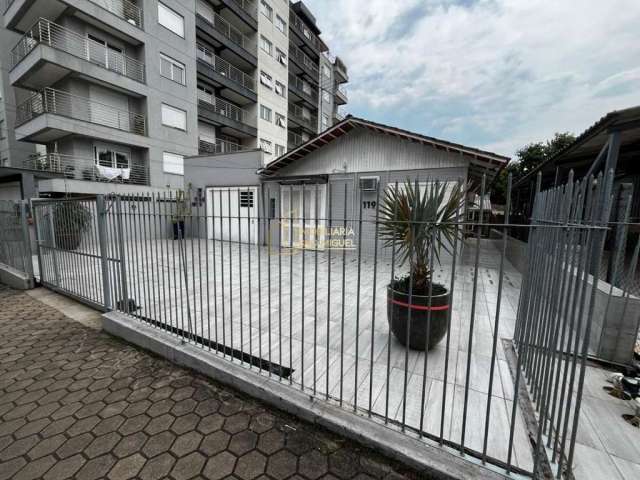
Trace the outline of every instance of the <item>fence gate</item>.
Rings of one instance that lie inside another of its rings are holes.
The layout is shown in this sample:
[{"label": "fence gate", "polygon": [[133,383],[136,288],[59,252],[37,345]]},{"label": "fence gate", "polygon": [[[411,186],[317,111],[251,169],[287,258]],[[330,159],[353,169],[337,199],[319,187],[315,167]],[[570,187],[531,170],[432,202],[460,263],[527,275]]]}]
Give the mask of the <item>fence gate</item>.
[{"label": "fence gate", "polygon": [[121,300],[127,298],[126,275],[123,248],[123,229],[117,213],[121,209],[120,197],[99,195],[95,197],[33,200],[33,211],[38,249],[38,261],[40,282],[46,287],[74,298],[95,308],[106,311],[116,307]]}]

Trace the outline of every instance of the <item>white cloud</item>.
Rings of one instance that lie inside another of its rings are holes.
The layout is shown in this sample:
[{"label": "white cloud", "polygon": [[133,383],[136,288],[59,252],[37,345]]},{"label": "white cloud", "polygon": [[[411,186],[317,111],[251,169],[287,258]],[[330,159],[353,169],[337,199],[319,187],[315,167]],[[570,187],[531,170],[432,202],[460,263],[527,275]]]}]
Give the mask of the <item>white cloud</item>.
[{"label": "white cloud", "polygon": [[579,2],[550,0],[463,0],[389,1],[383,0],[306,0],[316,15],[324,36],[335,53],[344,58],[350,73],[350,111],[397,123],[402,126],[511,154],[524,143],[546,139],[556,131],[581,131],[608,111],[640,103],[638,95],[640,44],[638,30],[640,23],[640,5],[637,0],[583,0]]}]

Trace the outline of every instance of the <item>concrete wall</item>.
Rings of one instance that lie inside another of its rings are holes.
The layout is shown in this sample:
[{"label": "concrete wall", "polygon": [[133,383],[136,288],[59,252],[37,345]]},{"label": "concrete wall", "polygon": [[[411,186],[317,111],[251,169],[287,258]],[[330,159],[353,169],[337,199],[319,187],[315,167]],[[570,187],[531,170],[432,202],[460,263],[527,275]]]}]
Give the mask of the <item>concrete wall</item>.
[{"label": "concrete wall", "polygon": [[185,159],[185,187],[191,186],[194,191],[200,188],[204,189],[208,187],[245,186],[260,185],[260,178],[256,172],[263,164],[263,152],[259,150],[204,156],[196,156]]}]

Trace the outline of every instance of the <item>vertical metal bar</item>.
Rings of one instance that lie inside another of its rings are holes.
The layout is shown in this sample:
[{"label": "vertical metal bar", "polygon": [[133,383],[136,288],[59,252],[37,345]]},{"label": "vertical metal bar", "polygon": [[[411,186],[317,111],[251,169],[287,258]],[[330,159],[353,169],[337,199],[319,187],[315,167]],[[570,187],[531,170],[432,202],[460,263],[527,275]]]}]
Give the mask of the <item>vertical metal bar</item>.
[{"label": "vertical metal bar", "polygon": [[23,271],[32,278],[34,276],[32,255],[31,248],[31,243],[28,228],[28,218],[27,205],[26,201],[19,201],[20,215],[20,219],[22,238],[22,243],[24,251],[23,253],[24,269]]},{"label": "vertical metal bar", "polygon": [[354,412],[357,408],[358,383],[359,363],[359,345],[360,323],[360,302],[361,280],[361,261],[362,239],[362,202],[363,204],[361,193],[357,195],[354,191],[354,198],[356,194],[359,201],[358,226],[357,267],[356,298],[356,319],[355,358],[354,397]]},{"label": "vertical metal bar", "polygon": [[[341,303],[341,323],[340,346],[340,370],[339,403],[341,407],[343,403],[344,366],[344,350],[345,306],[346,264],[346,249],[343,244],[342,255],[342,283],[341,296],[342,294]],[[347,182],[344,183],[344,194],[343,198],[344,200],[343,213],[343,232],[346,232],[347,220]]]},{"label": "vertical metal bar", "polygon": [[108,268],[106,228],[106,213],[104,195],[97,195],[96,200],[99,240],[101,260],[101,266],[103,286],[103,293],[104,305],[107,310],[112,310],[111,299],[111,295]]},{"label": "vertical metal bar", "polygon": [[[252,308],[252,295],[253,297],[252,281],[251,249],[252,244],[251,239],[251,223],[254,219],[251,218],[251,209],[255,204],[256,199],[253,198],[253,190],[247,187],[247,251],[248,277],[248,284],[249,292],[248,299],[249,303],[248,307],[249,319],[249,355],[254,355],[252,339],[253,337]],[[252,362],[249,363],[249,368],[252,368]]]},{"label": "vertical metal bar", "polygon": [[[267,319],[268,335],[267,341],[269,362],[271,363],[272,359],[272,291],[271,282],[272,276],[271,272],[272,264],[272,257],[271,259],[272,252],[271,243],[270,240],[267,255],[267,293],[268,315]],[[269,213],[267,222],[269,239],[271,239],[272,215]],[[270,189],[267,189],[267,198],[271,198]],[[269,376],[273,375],[271,369],[269,371]],[[279,338],[281,337],[282,333],[280,330],[279,334]],[[281,352],[280,354],[280,360],[281,358]],[[290,362],[292,361],[290,357]]]},{"label": "vertical metal bar", "polygon": [[[165,296],[167,303],[168,309],[166,317],[166,323],[165,327],[168,331],[172,331],[172,327],[178,326],[174,322],[174,310],[177,306],[174,307],[171,294],[172,290],[170,263],[169,247],[166,236],[169,232],[169,216],[167,212],[167,192],[162,192],[162,217],[164,221],[161,225],[162,241],[163,245],[164,245],[162,253],[164,263],[166,260],[166,267],[167,291],[165,291]],[[172,289],[175,290],[175,284]]]},{"label": "vertical metal bar", "polygon": [[[331,321],[330,317],[331,307],[331,265],[332,249],[331,242],[324,241],[329,245],[327,253],[327,298],[326,302],[327,310],[326,341],[326,356],[325,391],[326,399],[329,399],[329,387],[330,365],[330,325]],[[331,183],[327,183],[328,207],[328,214],[326,220],[328,238],[331,239],[332,213],[332,200]]]},{"label": "vertical metal bar", "polygon": [[156,278],[159,283],[157,287],[158,293],[158,315],[156,320],[167,329],[166,310],[166,287],[164,281],[163,269],[160,260],[158,245],[161,241],[158,234],[158,228],[161,218],[159,208],[159,193],[152,193],[151,198],[151,203],[153,211],[151,218],[153,225],[153,233],[154,238],[152,244],[152,254],[155,250],[155,264]]},{"label": "vertical metal bar", "polygon": [[120,196],[115,197],[115,205],[116,211],[118,238],[118,245],[120,261],[120,269],[122,293],[125,313],[130,314],[129,303],[130,305],[127,281],[127,266],[126,268],[127,259],[124,246],[123,220],[122,215],[123,215]]},{"label": "vertical metal bar", "polygon": [[[477,231],[475,259],[474,266],[474,280],[472,294],[472,300],[470,319],[466,370],[462,426],[461,440],[460,445],[460,452],[463,457],[465,453],[464,448],[466,432],[466,422],[468,410],[468,400],[470,384],[471,364],[473,341],[473,333],[475,321],[475,313],[477,293],[479,262],[481,243],[481,236],[482,226],[480,225]],[[481,225],[484,217],[484,205],[486,176],[483,174],[481,186],[480,207],[479,211]]]},{"label": "vertical metal bar", "polygon": [[282,365],[282,350],[283,346],[282,339],[282,314],[283,310],[282,305],[282,245],[283,241],[282,236],[282,201],[281,203],[282,186],[277,186],[278,196],[278,234],[277,238],[279,239],[278,246],[278,343],[279,365]]},{"label": "vertical metal bar", "polygon": [[[261,222],[261,218],[265,214],[270,217],[269,213],[265,213],[268,207],[265,202],[264,193],[264,186],[260,185],[260,197],[261,201],[257,210],[258,214],[258,235],[263,237],[258,239],[258,250],[257,254],[258,268],[258,348],[259,358],[262,358],[262,263],[261,252],[263,244],[266,243],[268,249],[271,249],[270,234],[265,234],[264,221]],[[263,214],[261,216],[261,210],[264,209]],[[269,375],[271,375],[271,368],[269,371]]]},{"label": "vertical metal bar", "polygon": [[[196,190],[197,195],[196,202],[197,237],[198,251],[197,255],[198,261],[198,279],[200,303],[200,337],[203,339],[202,348],[204,348],[204,341],[206,338],[204,331],[204,315],[203,292],[202,285],[203,281],[202,268],[202,251],[201,242],[202,244],[201,227],[202,217],[200,211],[202,199],[200,194],[201,190]],[[195,265],[193,265],[193,270],[195,273]],[[207,293],[208,291],[208,284],[207,286]],[[207,316],[207,322],[209,317]]]},{"label": "vertical metal bar", "polygon": [[232,363],[234,359],[233,353],[234,345],[234,336],[233,313],[233,262],[232,239],[232,224],[231,201],[230,189],[227,189],[228,205],[228,243],[229,248],[228,252],[229,256],[229,313],[230,319],[229,324],[230,342],[231,342],[230,346],[232,353],[230,359]]},{"label": "vertical metal bar", "polygon": [[[385,411],[384,418],[385,424],[388,424],[389,416],[389,401],[390,379],[391,338],[392,333],[389,325],[388,324],[387,341],[387,362],[385,388]],[[391,291],[395,290],[395,271],[396,249],[396,236],[398,217],[398,202],[394,201],[394,214],[393,219],[394,225],[392,243],[391,241],[392,249],[391,270],[390,279]],[[396,199],[399,192],[398,187],[398,183],[396,180],[394,187],[394,192]],[[372,411],[372,397],[370,394],[369,403],[369,411]]]},{"label": "vertical metal bar", "polygon": [[241,220],[241,191],[238,187],[237,194],[237,210],[238,240],[238,259],[239,303],[240,325],[240,364],[243,365],[244,361],[244,348],[243,344],[244,340],[244,330],[243,326],[244,322],[243,307],[243,292],[242,288],[243,280],[242,270],[243,266],[242,259],[242,243]]},{"label": "vertical metal bar", "polygon": [[304,390],[304,375],[305,367],[304,369],[305,346],[305,276],[306,272],[305,269],[306,247],[306,185],[303,184],[301,189],[302,201],[302,213],[301,217],[302,237],[301,253],[302,251],[301,282],[301,352],[300,356],[301,368],[301,390]]},{"label": "vertical metal bar", "polygon": [[219,189],[219,200],[220,222],[220,245],[221,267],[221,298],[222,320],[222,338],[223,348],[222,352],[224,357],[227,357],[226,327],[225,287],[224,250],[224,245],[223,241],[224,237],[223,210],[223,204],[222,189]]},{"label": "vertical metal bar", "polygon": [[317,308],[318,286],[318,252],[319,248],[318,233],[318,217],[319,213],[318,206],[318,185],[316,182],[315,187],[315,201],[314,206],[315,212],[314,239],[314,305],[313,348],[313,391],[314,397],[317,393]]},{"label": "vertical metal bar", "polygon": [[[426,382],[428,370],[428,354],[430,347],[430,327],[432,316],[433,275],[435,249],[436,235],[436,229],[432,224],[428,224],[427,228],[431,229],[430,239],[429,268],[429,273],[430,277],[429,281],[428,294],[429,299],[428,304],[427,323],[426,328],[423,369],[423,377],[421,391],[420,417],[419,432],[420,439],[423,435],[426,395]],[[436,193],[438,190],[438,182],[436,182]],[[430,189],[434,188],[432,183]]]},{"label": "vertical metal bar", "polygon": [[[214,323],[214,339],[216,346],[216,355],[219,351],[218,334],[218,306],[217,283],[218,278],[217,274],[216,259],[216,246],[215,223],[215,190],[210,190],[211,206],[210,212],[211,224],[211,233],[212,239],[211,243],[212,249],[213,287]],[[211,334],[209,330],[209,340],[211,340]],[[207,206],[209,197],[207,193]],[[206,291],[209,292],[210,288],[209,286]],[[208,226],[208,218],[207,220],[207,228]],[[208,243],[208,235],[207,237],[207,245]],[[206,283],[210,283],[208,279]],[[208,267],[207,269],[207,275],[208,273]],[[209,329],[210,327],[210,321],[209,323]]]},{"label": "vertical metal bar", "polygon": [[[292,366],[293,364],[293,346],[292,342],[293,336],[293,247],[293,200],[293,189],[290,184],[289,191],[289,233],[290,239],[289,243],[290,251],[289,278],[289,361]],[[292,376],[288,377],[291,385],[293,381]]]},{"label": "vertical metal bar", "polygon": [[371,350],[369,370],[369,388],[368,393],[369,397],[368,404],[368,415],[371,416],[371,407],[373,391],[374,349],[375,351],[375,332],[376,310],[377,280],[378,253],[379,219],[380,187],[378,183],[376,190],[376,203],[374,241],[374,254],[373,265],[374,269],[373,274],[372,299],[371,332],[371,344],[370,348]]}]

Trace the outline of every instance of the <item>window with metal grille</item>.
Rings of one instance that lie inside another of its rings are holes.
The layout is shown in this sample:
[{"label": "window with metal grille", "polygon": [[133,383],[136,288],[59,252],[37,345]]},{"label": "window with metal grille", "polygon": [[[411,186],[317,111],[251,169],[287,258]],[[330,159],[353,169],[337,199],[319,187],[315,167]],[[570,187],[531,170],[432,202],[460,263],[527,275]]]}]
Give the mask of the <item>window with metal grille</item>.
[{"label": "window with metal grille", "polygon": [[254,192],[252,191],[240,191],[239,193],[239,197],[240,207],[243,208],[253,208],[254,204]]}]

